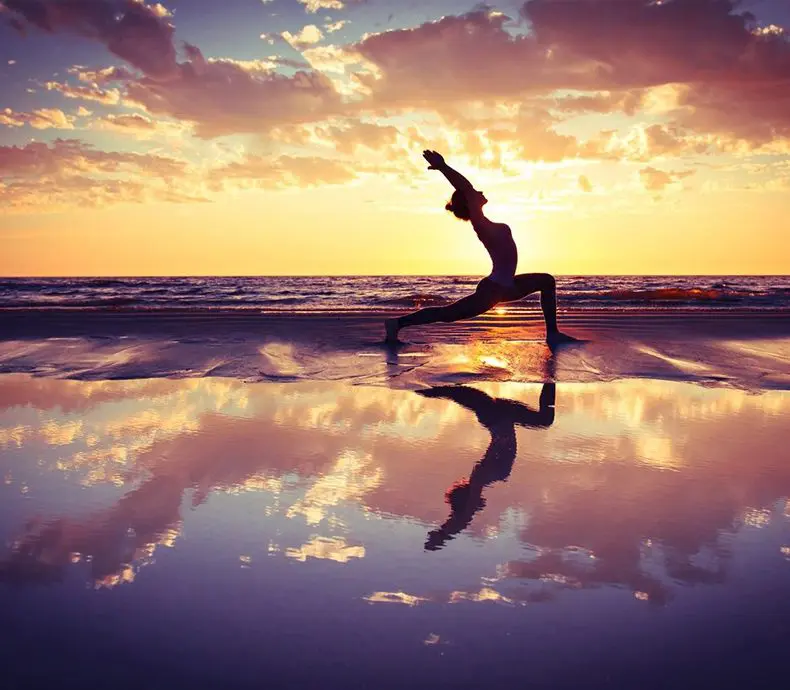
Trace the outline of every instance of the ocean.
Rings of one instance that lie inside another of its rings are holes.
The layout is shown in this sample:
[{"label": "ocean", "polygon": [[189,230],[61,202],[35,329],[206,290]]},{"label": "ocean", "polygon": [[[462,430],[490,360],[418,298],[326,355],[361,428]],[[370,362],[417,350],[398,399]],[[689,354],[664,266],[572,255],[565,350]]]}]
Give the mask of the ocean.
[{"label": "ocean", "polygon": [[[63,309],[126,311],[185,310],[195,311],[228,310],[280,313],[355,311],[400,311],[448,303],[474,291],[480,276],[327,276],[323,277],[190,277],[0,278],[0,309]],[[790,276],[563,276],[557,278],[560,310],[621,310],[654,308],[658,309],[783,310],[790,308]],[[533,297],[508,306],[509,311],[532,311],[538,308],[538,301]]]}]

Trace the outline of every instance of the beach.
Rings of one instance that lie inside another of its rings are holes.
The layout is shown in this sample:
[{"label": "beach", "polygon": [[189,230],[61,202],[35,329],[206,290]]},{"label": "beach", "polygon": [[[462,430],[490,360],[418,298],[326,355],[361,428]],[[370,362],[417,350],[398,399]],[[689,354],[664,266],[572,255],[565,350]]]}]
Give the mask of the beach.
[{"label": "beach", "polygon": [[28,306],[0,310],[0,532],[6,547],[0,559],[0,605],[6,630],[4,672],[10,687],[43,687],[67,671],[72,683],[121,687],[375,687],[469,687],[519,685],[538,688],[764,687],[783,670],[790,615],[790,466],[786,449],[790,408],[790,319],[783,309],[643,306],[626,310],[564,309],[561,327],[584,341],[552,352],[543,341],[542,317],[534,308],[496,312],[464,322],[409,329],[397,345],[382,344],[384,309],[263,312],[246,310],[33,308]]},{"label": "beach", "polygon": [[0,690],[563,690],[773,690],[787,686],[790,612],[790,0],[507,0],[503,2],[323,0],[0,0],[0,657]]}]

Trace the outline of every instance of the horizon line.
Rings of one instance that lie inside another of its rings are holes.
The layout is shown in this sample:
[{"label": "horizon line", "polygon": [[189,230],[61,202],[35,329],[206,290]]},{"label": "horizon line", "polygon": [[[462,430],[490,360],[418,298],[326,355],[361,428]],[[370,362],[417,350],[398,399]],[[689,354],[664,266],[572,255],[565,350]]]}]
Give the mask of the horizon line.
[{"label": "horizon line", "polygon": [[[25,275],[0,275],[0,280],[47,279],[114,279],[171,278],[333,278],[389,278],[394,277],[413,278],[437,277],[459,278],[483,278],[479,274],[405,273],[378,273],[374,274],[340,273],[314,274],[269,274],[265,273],[255,274],[251,273],[235,274],[184,274],[114,274],[40,275],[31,274]],[[553,273],[557,277],[725,277],[790,277],[790,273],[626,273]]]}]

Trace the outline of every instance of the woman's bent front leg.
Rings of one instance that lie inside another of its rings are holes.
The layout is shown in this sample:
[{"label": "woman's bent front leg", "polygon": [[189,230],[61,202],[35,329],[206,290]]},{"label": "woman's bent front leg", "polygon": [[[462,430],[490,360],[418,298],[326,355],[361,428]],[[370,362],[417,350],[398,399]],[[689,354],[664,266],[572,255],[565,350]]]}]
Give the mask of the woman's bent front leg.
[{"label": "woman's bent front leg", "polygon": [[530,274],[520,274],[514,277],[515,288],[508,301],[514,301],[519,300],[535,292],[540,292],[540,302],[546,325],[547,334],[558,332],[557,321],[556,281],[552,275],[545,273],[532,273]]},{"label": "woman's bent front leg", "polygon": [[535,273],[533,274],[522,274],[515,276],[515,288],[509,301],[514,301],[522,298],[536,291],[540,291],[540,301],[546,325],[546,339],[550,347],[576,341],[576,339],[559,331],[557,323],[557,305],[556,282],[552,275],[544,273]]}]

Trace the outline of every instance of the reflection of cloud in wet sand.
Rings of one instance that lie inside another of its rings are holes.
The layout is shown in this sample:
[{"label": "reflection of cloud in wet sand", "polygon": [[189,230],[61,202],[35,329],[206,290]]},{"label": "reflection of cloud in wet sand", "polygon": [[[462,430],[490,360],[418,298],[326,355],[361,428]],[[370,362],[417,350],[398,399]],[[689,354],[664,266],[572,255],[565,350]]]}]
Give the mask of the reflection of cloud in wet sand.
[{"label": "reflection of cloud in wet sand", "polygon": [[[245,385],[223,379],[157,381],[154,389],[137,382],[84,382],[30,379],[33,392],[26,392],[21,376],[0,382],[0,400],[18,400],[0,413],[0,427],[9,459],[40,453],[44,469],[74,473],[81,482],[129,485],[129,491],[114,505],[87,516],[32,521],[0,569],[0,578],[49,582],[74,560],[89,564],[93,581],[105,586],[132,580],[136,569],[150,561],[154,549],[173,542],[180,531],[184,496],[197,506],[212,492],[265,491],[290,497],[276,502],[277,513],[311,524],[329,523],[343,506],[438,526],[448,516],[442,498],[448,486],[473,469],[492,440],[491,429],[539,398],[540,386],[503,383],[477,386],[470,395],[513,401],[483,421],[471,406],[401,391],[320,383]],[[646,599],[661,601],[675,583],[721,582],[729,570],[725,532],[756,528],[782,515],[773,504],[790,493],[790,468],[780,461],[790,397],[782,392],[755,394],[654,381],[623,381],[608,385],[559,384],[556,417],[551,428],[517,428],[496,451],[508,450],[517,438],[517,454],[507,481],[487,484],[484,507],[463,531],[477,540],[511,529],[529,548],[530,559],[515,554],[485,581],[438,597],[443,601],[539,601],[562,589],[618,584]],[[283,548],[283,555],[298,560],[321,558],[347,563],[360,557],[366,545],[317,536],[304,545]],[[37,415],[16,413],[31,403]],[[514,527],[509,515],[523,516]],[[379,600],[399,599],[386,592]],[[66,410],[80,410],[79,420]]]},{"label": "reflection of cloud in wet sand", "polygon": [[304,497],[291,506],[286,513],[288,517],[303,515],[309,525],[316,525],[327,517],[327,509],[347,501],[356,501],[363,504],[364,496],[381,483],[383,473],[381,468],[374,467],[372,456],[361,456],[355,452],[344,451],[332,467],[309,488]]},{"label": "reflection of cloud in wet sand", "polygon": [[303,562],[310,558],[322,560],[328,560],[340,563],[345,563],[355,558],[365,558],[365,547],[361,545],[348,545],[344,539],[336,537],[330,538],[315,536],[310,541],[297,548],[287,548],[285,554],[287,558]]}]

